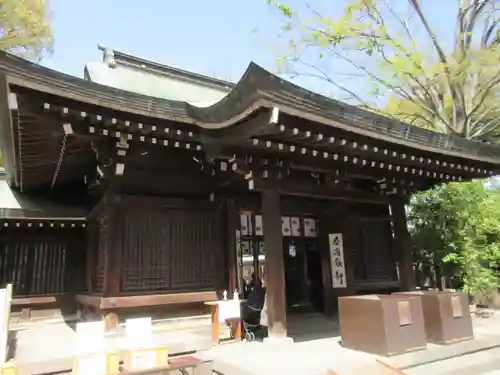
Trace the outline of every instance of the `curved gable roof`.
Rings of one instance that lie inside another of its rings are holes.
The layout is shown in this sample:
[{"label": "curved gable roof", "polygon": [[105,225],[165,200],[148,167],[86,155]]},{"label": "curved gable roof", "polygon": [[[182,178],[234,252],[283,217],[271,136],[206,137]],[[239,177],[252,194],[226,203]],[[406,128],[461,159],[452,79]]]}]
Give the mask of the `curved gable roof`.
[{"label": "curved gable roof", "polygon": [[4,72],[9,83],[99,106],[149,117],[196,125],[201,128],[213,131],[226,128],[239,123],[258,109],[277,107],[282,112],[329,127],[339,128],[354,133],[421,150],[500,165],[500,147],[433,132],[406,124],[357,108],[309,91],[280,78],[255,64],[251,63],[240,80],[224,98],[212,106],[202,108],[180,101],[164,99],[124,91],[67,75],[29,62],[4,52],[0,52],[0,70]]},{"label": "curved gable roof", "polygon": [[121,89],[145,95],[173,100],[184,101],[197,106],[206,107],[214,104],[224,97],[234,87],[233,83],[179,69],[164,65],[120,52],[103,46],[98,46],[103,52],[103,62],[88,62],[85,67],[85,77],[94,82]]}]

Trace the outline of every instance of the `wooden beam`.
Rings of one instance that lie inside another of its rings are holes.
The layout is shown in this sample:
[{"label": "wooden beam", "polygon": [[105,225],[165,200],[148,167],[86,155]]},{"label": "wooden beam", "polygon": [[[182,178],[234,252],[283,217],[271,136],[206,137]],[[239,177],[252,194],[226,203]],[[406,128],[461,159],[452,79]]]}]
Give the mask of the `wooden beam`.
[{"label": "wooden beam", "polygon": [[290,161],[289,159],[265,158],[255,155],[249,155],[245,156],[236,154],[231,155],[219,156],[225,160],[216,162],[224,165],[231,164],[233,171],[245,176],[249,180],[253,179],[251,171],[256,170],[261,170],[267,168],[278,168],[282,177],[289,176],[293,176],[295,172],[306,172],[324,175],[326,180],[337,180],[341,181],[362,180],[367,180],[376,181],[380,184],[385,184],[385,191],[390,192],[395,186],[400,194],[407,195],[416,190],[423,190],[433,181],[420,178],[422,177],[402,172],[390,171],[381,171],[378,169],[368,168],[364,168],[360,166],[331,162],[320,159],[308,159],[300,161]]},{"label": "wooden beam", "polygon": [[[302,184],[295,183],[285,178],[276,181],[276,187],[282,195],[317,199],[340,200],[345,200],[376,203],[389,202],[390,197],[382,194],[352,190],[352,191],[345,190],[322,185]],[[254,191],[263,192],[267,189],[269,176],[266,179],[265,175],[254,172],[248,182],[249,190]],[[278,173],[275,171],[267,171],[267,176],[273,173]]]},{"label": "wooden beam", "polygon": [[409,166],[391,163],[387,161],[381,161],[338,153],[333,153],[328,151],[312,149],[311,148],[286,144],[272,141],[263,141],[255,138],[244,142],[244,146],[254,150],[263,157],[285,160],[290,163],[291,167],[306,169],[322,169],[332,171],[339,169],[353,171],[351,172],[364,175],[383,176],[399,176],[409,178],[432,179],[446,181],[459,181],[465,178],[464,172],[457,170],[457,175],[452,175]]},{"label": "wooden beam", "polygon": [[411,148],[376,140],[341,130],[337,128],[327,128],[320,132],[313,127],[306,127],[307,122],[284,115],[281,122],[280,131],[283,140],[294,143],[299,143],[304,146],[368,158],[378,161],[385,161],[389,163],[404,165],[420,169],[428,169],[447,174],[456,174],[458,169],[473,174],[488,175],[490,166],[484,163],[472,164],[470,160],[440,154],[421,151],[418,147]]},{"label": "wooden beam", "polygon": [[105,310],[112,310],[126,308],[157,306],[192,303],[212,301],[217,300],[217,295],[216,291],[205,291],[201,292],[174,293],[168,294],[146,295],[127,296],[107,297],[102,297],[90,295],[77,295],[76,300],[79,304]]},{"label": "wooden beam", "polygon": [[[489,169],[461,164],[449,163],[445,161],[438,161],[438,165],[432,164],[433,159],[420,157],[415,163],[411,164],[406,163],[406,153],[404,159],[390,157],[383,152],[375,159],[372,154],[366,154],[362,152],[353,153],[351,149],[331,149],[316,147],[304,144],[292,144],[273,140],[257,138],[255,137],[241,142],[241,146],[248,148],[255,149],[262,153],[270,155],[280,154],[287,158],[297,155],[303,158],[312,156],[316,160],[332,160],[338,162],[377,169],[408,173],[418,176],[443,180],[443,181],[460,180],[459,177],[464,176],[463,178],[476,178],[494,175],[495,171]],[[408,156],[411,161],[416,157]],[[432,163],[427,163],[430,159]]]},{"label": "wooden beam", "polygon": [[71,134],[78,137],[93,140],[104,138],[110,138],[120,140],[125,140],[154,145],[165,146],[195,151],[201,151],[202,147],[202,141],[197,133],[192,130],[167,127],[158,127],[154,125],[137,122],[132,122],[128,120],[120,120],[115,117],[109,117],[98,115],[76,110],[69,107],[62,107],[58,105],[53,105],[49,103],[44,103],[44,110],[46,113],[37,114],[42,117],[49,117],[54,120],[63,124],[65,134]]},{"label": "wooden beam", "polygon": [[58,304],[56,303],[63,304],[67,304],[73,302],[74,304],[74,296],[67,294],[62,294],[60,295],[56,295],[35,297],[21,296],[13,298],[11,304],[14,306],[30,306],[39,305]]},{"label": "wooden beam", "polygon": [[199,142],[200,132],[197,126],[189,124],[183,124],[182,128],[173,122],[156,119],[153,122],[151,118],[143,118],[137,117],[133,120],[123,118],[131,115],[125,116],[121,113],[109,110],[104,113],[95,113],[99,108],[73,104],[63,105],[57,103],[43,102],[43,112],[56,118],[61,118],[76,123],[90,125],[95,128],[93,134],[101,133],[105,130],[105,135],[117,132],[124,132],[128,134],[132,134],[137,137],[144,136],[161,139],[165,137],[174,140],[182,140],[190,142]]},{"label": "wooden beam", "polygon": [[7,179],[11,186],[17,186],[23,188],[20,185],[20,167],[18,157],[18,140],[14,133],[13,122],[14,121],[13,116],[18,115],[17,98],[16,94],[10,92],[6,74],[2,73],[0,77],[0,144],[3,156],[3,161],[7,176]]}]

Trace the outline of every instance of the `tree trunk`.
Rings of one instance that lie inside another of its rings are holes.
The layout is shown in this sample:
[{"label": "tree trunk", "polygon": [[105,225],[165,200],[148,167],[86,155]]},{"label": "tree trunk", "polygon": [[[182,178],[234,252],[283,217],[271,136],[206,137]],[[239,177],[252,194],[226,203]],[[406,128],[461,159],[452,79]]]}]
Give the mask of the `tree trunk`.
[{"label": "tree trunk", "polygon": [[441,281],[443,277],[442,274],[442,267],[438,264],[435,263],[434,266],[434,272],[435,278],[434,283],[440,291],[444,290],[443,289],[443,286]]}]

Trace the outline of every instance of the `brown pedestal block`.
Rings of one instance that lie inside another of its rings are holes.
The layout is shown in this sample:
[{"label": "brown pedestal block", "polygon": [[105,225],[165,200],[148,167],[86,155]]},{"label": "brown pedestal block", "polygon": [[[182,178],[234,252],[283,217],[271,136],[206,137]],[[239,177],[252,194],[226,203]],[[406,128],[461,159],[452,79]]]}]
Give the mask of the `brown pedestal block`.
[{"label": "brown pedestal block", "polygon": [[426,291],[397,292],[393,295],[404,295],[419,296],[422,301],[423,312],[426,332],[428,342],[439,344],[449,344],[473,338],[473,330],[468,297],[466,293],[452,292]]},{"label": "brown pedestal block", "polygon": [[427,348],[421,299],[415,296],[401,295],[367,295],[364,296],[339,297],[339,318],[342,346],[348,348],[388,356]]}]

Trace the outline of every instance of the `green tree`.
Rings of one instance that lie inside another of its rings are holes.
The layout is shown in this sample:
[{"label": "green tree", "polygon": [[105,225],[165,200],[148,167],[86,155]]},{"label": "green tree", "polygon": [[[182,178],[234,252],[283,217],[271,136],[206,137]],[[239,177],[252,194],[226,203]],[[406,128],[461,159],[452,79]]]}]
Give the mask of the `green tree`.
[{"label": "green tree", "polygon": [[473,296],[487,294],[497,287],[499,279],[498,267],[500,263],[500,190],[486,187],[484,181],[475,181],[467,183],[454,183],[440,186],[414,196],[409,208],[409,228],[415,242],[414,258],[420,269],[425,268],[431,269],[438,286],[440,276],[447,276],[448,280],[452,280],[455,287],[462,287]]},{"label": "green tree", "polygon": [[[284,21],[281,33],[287,40],[287,53],[279,59],[280,69],[294,76],[309,76],[325,81],[347,94],[349,98],[357,101],[359,105],[378,111],[382,100],[389,100],[388,107],[384,113],[399,119],[404,119],[446,134],[456,134],[466,138],[478,138],[483,139],[499,129],[500,119],[492,115],[499,110],[497,96],[500,79],[498,64],[500,60],[500,27],[498,21],[498,0],[465,0],[427,3],[428,9],[419,0],[351,0],[340,16],[321,11],[309,5],[304,9],[292,8],[285,3],[267,0],[280,11]],[[455,7],[456,19],[453,32],[454,36],[451,45],[437,35],[428,16],[438,6],[443,6],[443,2],[449,7]],[[363,93],[344,83],[346,74],[351,82],[354,77],[364,77],[370,88]]]},{"label": "green tree", "polygon": [[0,49],[20,56],[27,59],[38,61],[46,54],[52,52],[52,44],[53,40],[50,19],[49,0],[0,0]]}]

